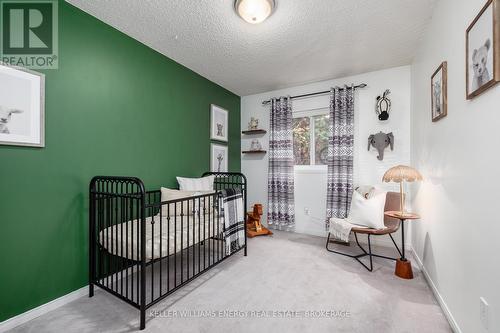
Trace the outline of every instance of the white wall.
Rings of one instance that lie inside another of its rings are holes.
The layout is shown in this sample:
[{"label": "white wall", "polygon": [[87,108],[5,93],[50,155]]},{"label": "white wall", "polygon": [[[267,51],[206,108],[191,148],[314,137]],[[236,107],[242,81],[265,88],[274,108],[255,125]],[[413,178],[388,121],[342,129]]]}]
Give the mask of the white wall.
[{"label": "white wall", "polygon": [[[500,263],[498,259],[500,224],[498,210],[498,173],[500,161],[500,137],[498,128],[500,123],[500,84],[471,101],[466,101],[465,70],[465,31],[486,1],[482,0],[442,0],[437,3],[431,24],[420,46],[412,67],[412,164],[421,171],[425,179],[413,192],[413,208],[422,215],[422,219],[413,225],[412,244],[434,285],[462,332],[500,332]],[[436,123],[430,121],[430,76],[443,60],[448,60],[448,116]],[[479,320],[479,296],[485,297],[490,305],[490,329],[485,331]]]},{"label": "white wall", "polygon": [[[356,91],[355,106],[355,169],[354,180],[356,184],[372,184],[394,190],[399,190],[395,184],[384,185],[380,182],[384,172],[396,164],[410,164],[410,65],[345,78],[314,83],[307,85],[242,97],[241,102],[241,112],[242,128],[246,128],[251,117],[258,117],[262,128],[269,130],[269,107],[261,104],[263,100],[284,95],[295,95],[326,90],[335,85],[367,83],[368,87]],[[320,235],[324,235],[324,219],[326,207],[326,167],[303,169],[295,175],[296,231]],[[242,155],[242,172],[248,177],[249,187],[249,204],[260,203],[267,204],[267,186],[268,154],[262,156]],[[395,137],[395,150],[386,149],[384,161],[377,160],[376,150],[367,151],[367,140],[369,135],[378,131],[393,132]],[[376,96],[382,94],[385,89],[391,89],[392,111],[389,121],[380,122],[375,112]],[[294,112],[329,108],[329,95],[292,101]],[[259,138],[265,149],[268,149],[268,135],[260,136],[242,136],[242,150],[248,149],[253,138]],[[309,209],[309,215],[305,215],[305,208]]]}]

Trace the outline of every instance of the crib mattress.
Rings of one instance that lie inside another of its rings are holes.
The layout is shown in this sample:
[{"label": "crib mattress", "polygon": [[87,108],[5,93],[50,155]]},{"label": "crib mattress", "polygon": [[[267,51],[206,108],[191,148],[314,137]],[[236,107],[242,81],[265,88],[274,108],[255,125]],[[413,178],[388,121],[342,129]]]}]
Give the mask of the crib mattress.
[{"label": "crib mattress", "polygon": [[[171,255],[209,238],[221,234],[224,227],[223,217],[211,216],[207,215],[199,217],[195,215],[185,216],[170,217],[170,221],[164,216],[161,220],[159,215],[146,218],[146,260],[148,261]],[[140,260],[140,248],[138,249],[140,242],[137,238],[138,232],[140,225],[137,220],[133,220],[115,225],[104,229],[99,233],[99,243],[111,254],[134,260]],[[154,224],[150,223],[154,220]]]}]

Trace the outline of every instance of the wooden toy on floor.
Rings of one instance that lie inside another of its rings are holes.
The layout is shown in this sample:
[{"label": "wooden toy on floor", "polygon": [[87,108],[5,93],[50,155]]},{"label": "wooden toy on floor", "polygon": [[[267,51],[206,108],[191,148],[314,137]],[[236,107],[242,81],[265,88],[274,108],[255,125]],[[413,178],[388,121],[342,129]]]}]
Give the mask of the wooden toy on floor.
[{"label": "wooden toy on floor", "polygon": [[263,213],[262,204],[255,204],[252,212],[247,212],[247,224],[246,222],[247,230],[247,236],[251,238],[262,235],[272,235],[273,233],[268,229],[263,226],[260,221]]}]

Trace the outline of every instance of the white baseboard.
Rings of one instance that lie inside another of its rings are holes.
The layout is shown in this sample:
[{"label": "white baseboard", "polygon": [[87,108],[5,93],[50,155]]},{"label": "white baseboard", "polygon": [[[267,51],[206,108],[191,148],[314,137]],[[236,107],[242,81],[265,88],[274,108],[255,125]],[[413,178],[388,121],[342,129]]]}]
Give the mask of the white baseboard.
[{"label": "white baseboard", "polygon": [[[28,311],[6,320],[0,323],[0,333],[5,332],[40,316],[58,308],[79,298],[88,295],[88,286],[86,286],[81,288],[70,293],[48,302]],[[96,292],[99,288],[95,288]]]},{"label": "white baseboard", "polygon": [[418,266],[423,274],[437,301],[444,313],[454,333],[462,333],[462,332],[458,324],[454,318],[446,303],[440,293],[422,262],[422,261],[416,253],[412,246],[411,248],[412,256],[413,256]]}]

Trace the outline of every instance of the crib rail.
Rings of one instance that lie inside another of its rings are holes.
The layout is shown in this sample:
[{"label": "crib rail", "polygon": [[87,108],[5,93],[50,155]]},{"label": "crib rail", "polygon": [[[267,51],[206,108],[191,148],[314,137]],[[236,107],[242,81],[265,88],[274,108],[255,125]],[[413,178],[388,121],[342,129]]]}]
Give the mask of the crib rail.
[{"label": "crib rail", "polygon": [[[110,255],[108,249],[113,249],[115,253],[129,253],[133,251],[136,259],[142,257],[145,250],[143,239],[145,232],[145,190],[144,185],[140,179],[132,177],[112,177],[102,176],[93,178],[90,184],[89,213],[89,296],[93,297],[95,284],[135,307],[140,309],[142,304],[145,304],[145,284],[141,283],[145,278],[145,261],[132,259],[125,256]],[[118,242],[124,239],[135,239],[135,249],[129,249],[128,242]],[[112,227],[126,222],[127,226],[118,233],[119,228]],[[142,222],[136,223],[135,228],[128,227],[134,219]]]},{"label": "crib rail", "polygon": [[214,186],[215,192],[161,202],[161,190],[145,191],[144,185],[140,179],[132,177],[94,177],[90,184],[89,227],[89,296],[93,297],[95,284],[140,310],[141,329],[145,328],[145,310],[151,306],[242,249],[247,253],[246,234],[244,244],[235,252],[227,254],[225,249],[223,220],[220,201],[220,190],[227,188],[239,188],[243,194],[245,213],[246,211],[246,177],[240,173],[205,173],[204,176],[211,174],[215,176]]}]

